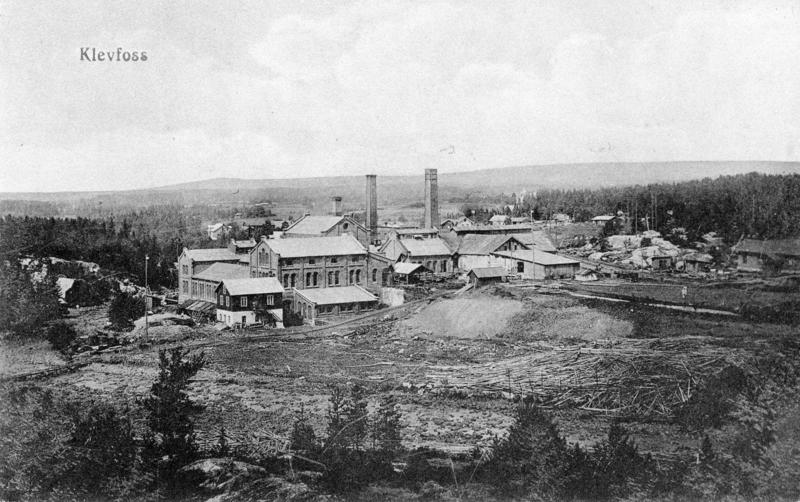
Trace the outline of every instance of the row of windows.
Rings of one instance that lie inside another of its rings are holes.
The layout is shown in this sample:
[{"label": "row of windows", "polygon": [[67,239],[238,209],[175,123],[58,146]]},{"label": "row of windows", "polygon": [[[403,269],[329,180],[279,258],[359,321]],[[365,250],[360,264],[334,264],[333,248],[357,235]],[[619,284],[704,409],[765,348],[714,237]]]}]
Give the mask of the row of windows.
[{"label": "row of windows", "polygon": [[[225,305],[226,307],[230,307],[231,301],[229,295],[224,295],[220,294],[218,297],[218,301],[220,305]],[[265,303],[268,307],[274,305],[274,295],[264,295]],[[239,307],[248,307],[248,296],[240,296],[239,299]]]},{"label": "row of windows", "polygon": [[[320,286],[322,278],[319,272],[306,272],[304,288],[316,287]],[[298,274],[294,273],[285,273],[283,276],[283,286],[286,288],[293,287],[297,287],[298,283]],[[359,269],[349,271],[349,279],[348,284],[362,284],[362,271]],[[340,285],[340,271],[328,271],[327,281],[327,285]],[[372,269],[372,282],[377,282],[378,278],[378,269]]]}]

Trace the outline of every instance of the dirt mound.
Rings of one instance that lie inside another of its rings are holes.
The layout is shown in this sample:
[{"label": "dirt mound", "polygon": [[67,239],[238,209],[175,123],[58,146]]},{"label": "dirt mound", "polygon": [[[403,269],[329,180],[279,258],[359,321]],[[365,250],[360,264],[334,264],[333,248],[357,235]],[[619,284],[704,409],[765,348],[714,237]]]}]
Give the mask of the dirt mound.
[{"label": "dirt mound", "polygon": [[458,338],[490,338],[502,333],[507,322],[516,314],[522,311],[523,304],[519,301],[477,294],[460,298],[443,300],[435,302],[422,309],[419,313],[403,322],[403,327],[413,332],[423,332],[436,336]]}]

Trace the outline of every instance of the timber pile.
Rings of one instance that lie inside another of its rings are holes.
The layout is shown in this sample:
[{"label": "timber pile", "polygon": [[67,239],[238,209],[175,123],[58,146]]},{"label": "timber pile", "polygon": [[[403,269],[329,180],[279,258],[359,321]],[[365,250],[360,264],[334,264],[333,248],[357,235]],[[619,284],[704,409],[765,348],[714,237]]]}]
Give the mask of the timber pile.
[{"label": "timber pile", "polygon": [[593,411],[647,417],[670,416],[676,406],[687,401],[695,390],[707,377],[732,364],[742,367],[747,358],[744,353],[711,346],[697,347],[696,339],[627,340],[622,344],[611,347],[552,348],[542,351],[488,364],[428,367],[425,376],[434,386],[449,390],[530,396],[539,399],[544,406],[577,408]]}]

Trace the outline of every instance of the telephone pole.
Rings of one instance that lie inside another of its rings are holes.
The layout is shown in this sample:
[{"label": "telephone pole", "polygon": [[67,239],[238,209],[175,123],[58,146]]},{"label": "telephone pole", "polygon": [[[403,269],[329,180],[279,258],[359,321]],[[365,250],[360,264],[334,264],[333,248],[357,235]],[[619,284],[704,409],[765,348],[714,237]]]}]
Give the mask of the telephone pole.
[{"label": "telephone pole", "polygon": [[148,311],[149,307],[149,298],[148,275],[148,269],[149,255],[146,254],[145,257],[145,333],[144,337],[145,341],[149,341],[149,335],[148,331],[149,327]]}]

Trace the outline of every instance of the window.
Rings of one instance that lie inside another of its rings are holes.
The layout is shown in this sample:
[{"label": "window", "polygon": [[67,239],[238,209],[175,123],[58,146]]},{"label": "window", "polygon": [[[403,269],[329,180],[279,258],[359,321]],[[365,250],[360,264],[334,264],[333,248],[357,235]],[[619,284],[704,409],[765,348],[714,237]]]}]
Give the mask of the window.
[{"label": "window", "polygon": [[361,281],[361,270],[356,270],[355,276],[355,280],[356,284],[360,283]]},{"label": "window", "polygon": [[747,262],[748,255],[743,253],[741,256],[742,256],[742,263],[744,264],[748,263]]},{"label": "window", "polygon": [[293,264],[293,260],[289,259],[287,259],[286,261],[285,259],[284,265],[288,266],[292,266]]},{"label": "window", "polygon": [[305,287],[307,287],[311,285],[311,273],[309,272],[308,271],[305,275]]},{"label": "window", "polygon": [[182,265],[182,274],[187,275],[189,274],[188,267],[188,265],[184,265],[186,264]]},{"label": "window", "polygon": [[330,263],[336,263],[338,262],[338,258],[336,257],[332,257],[330,261],[332,262]]},{"label": "window", "polygon": [[349,224],[345,222],[346,223],[343,223],[342,227],[345,231],[346,230],[349,228]]},{"label": "window", "polygon": [[354,270],[350,270],[349,273],[349,284],[353,284],[354,282]]},{"label": "window", "polygon": [[187,281],[183,281],[182,287],[183,291],[183,293],[187,293],[188,295],[189,289],[189,282]]},{"label": "window", "polygon": [[334,274],[334,281],[336,285],[339,285],[340,281],[340,275],[339,271],[336,271]]},{"label": "window", "polygon": [[372,283],[377,282],[377,270],[375,267],[372,271]]},{"label": "window", "polygon": [[442,260],[441,262],[441,266],[440,271],[443,272],[447,272],[447,260]]},{"label": "window", "polygon": [[333,272],[328,272],[327,283],[327,285],[329,285],[333,284]]},{"label": "window", "polygon": [[315,263],[315,259],[309,259],[308,262],[309,265],[314,265]]},{"label": "window", "polygon": [[265,301],[266,305],[271,306],[275,305],[274,304],[274,295],[265,295]]},{"label": "window", "polygon": [[315,286],[315,288],[318,284],[318,276],[319,276],[318,272],[313,272],[313,286]]},{"label": "window", "polygon": [[242,296],[241,298],[240,296],[240,306],[243,307],[247,307],[247,298],[246,296]]},{"label": "window", "polygon": [[230,307],[230,298],[227,294],[225,297],[225,305],[226,307]]},{"label": "window", "polygon": [[283,284],[284,288],[288,288],[289,286],[289,276],[288,274],[284,274],[283,279]]},{"label": "window", "polygon": [[524,273],[524,262],[520,261],[518,261],[517,264],[517,272],[520,273]]}]

